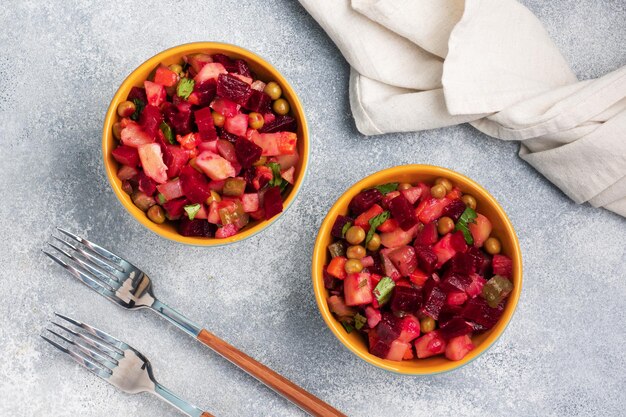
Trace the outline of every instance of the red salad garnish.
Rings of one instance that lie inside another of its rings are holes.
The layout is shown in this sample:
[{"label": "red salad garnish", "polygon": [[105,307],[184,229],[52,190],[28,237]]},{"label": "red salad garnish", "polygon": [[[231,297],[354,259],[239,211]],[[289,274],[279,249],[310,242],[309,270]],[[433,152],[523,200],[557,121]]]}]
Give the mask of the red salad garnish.
[{"label": "red salad garnish", "polygon": [[118,175],[124,190],[131,195],[133,201],[155,223],[176,222],[180,235],[224,238],[233,236],[252,221],[271,218],[283,211],[283,198],[294,182],[299,158],[297,150],[297,120],[291,116],[289,103],[282,97],[282,88],[274,81],[267,83],[256,78],[246,61],[221,54],[198,54],[185,56],[182,62],[168,66],[161,64],[155,70],[151,79],[145,80],[143,87],[132,87],[126,101],[119,104],[117,111],[120,118],[112,131],[120,143],[111,153],[119,164]]},{"label": "red salad garnish", "polygon": [[476,199],[468,194],[464,194],[447,179],[439,179],[433,184],[389,183],[361,191],[350,201],[348,213],[337,217],[331,231],[333,242],[328,248],[330,259],[324,270],[324,284],[329,293],[328,304],[331,311],[349,332],[356,330],[366,335],[370,353],[385,359],[399,361],[425,358],[442,354],[450,360],[460,360],[473,349],[472,335],[491,329],[500,318],[513,287],[512,280],[513,261],[503,253],[499,238],[492,236],[492,225],[488,218],[476,211]]}]

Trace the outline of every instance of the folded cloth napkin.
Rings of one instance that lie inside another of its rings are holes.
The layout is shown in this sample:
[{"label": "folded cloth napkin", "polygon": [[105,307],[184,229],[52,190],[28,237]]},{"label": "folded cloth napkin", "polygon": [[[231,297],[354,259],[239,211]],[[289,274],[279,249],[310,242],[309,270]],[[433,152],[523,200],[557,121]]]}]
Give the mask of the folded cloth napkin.
[{"label": "folded cloth napkin", "polygon": [[301,0],[302,4],[328,34],[351,66],[350,83],[350,103],[358,130],[365,135],[429,129],[468,122],[481,131],[496,138],[521,141],[520,156],[539,171],[577,203],[588,202],[626,216],[626,66],[595,80],[578,81],[538,19],[525,7],[512,0]]}]

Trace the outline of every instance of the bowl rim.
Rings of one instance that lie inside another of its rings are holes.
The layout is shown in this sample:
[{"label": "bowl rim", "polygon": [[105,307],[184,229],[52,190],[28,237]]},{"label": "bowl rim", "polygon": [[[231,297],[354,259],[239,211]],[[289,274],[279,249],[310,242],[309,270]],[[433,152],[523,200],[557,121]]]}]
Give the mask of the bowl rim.
[{"label": "bowl rim", "polygon": [[[147,59],[129,73],[117,89],[111,100],[107,110],[102,129],[102,159],[107,179],[117,199],[130,215],[138,222],[153,233],[172,241],[193,246],[218,247],[240,242],[258,234],[278,221],[295,202],[308,175],[309,156],[311,151],[308,124],[302,103],[296,92],[281,72],[261,56],[240,46],[222,42],[203,41],[186,43],[174,46],[162,51]],[[301,155],[301,168],[288,195],[283,202],[283,211],[269,220],[260,221],[252,227],[248,228],[228,238],[217,238],[193,237],[183,236],[175,232],[163,229],[149,220],[146,215],[124,197],[126,193],[121,189],[121,181],[117,180],[116,171],[111,154],[115,140],[112,136],[112,127],[117,119],[116,105],[125,93],[135,82],[138,77],[137,73],[146,68],[154,68],[164,60],[174,55],[189,53],[197,49],[214,50],[226,54],[233,53],[241,55],[247,59],[251,58],[259,63],[265,69],[272,74],[272,76],[291,97],[291,108],[301,125],[302,133],[298,139],[303,141],[303,151]]]},{"label": "bowl rim", "polygon": [[[435,375],[452,371],[458,369],[474,360],[488,350],[501,336],[508,326],[516,310],[521,294],[523,282],[523,268],[521,252],[519,241],[512,224],[506,213],[494,197],[483,187],[475,181],[464,175],[450,169],[433,165],[419,164],[410,164],[391,167],[370,174],[349,187],[335,202],[328,211],[319,229],[314,245],[312,260],[312,277],[314,294],[319,311],[325,323],[342,345],[361,359],[371,365],[397,374],[411,376]],[[377,179],[382,183],[395,176],[408,172],[447,178],[458,183],[472,185],[493,208],[504,221],[503,225],[506,233],[511,236],[513,243],[512,252],[510,256],[513,261],[513,268],[512,279],[515,285],[502,316],[483,342],[460,361],[450,361],[422,368],[406,368],[403,361],[398,362],[379,358],[362,349],[355,347],[346,335],[345,331],[329,310],[325,297],[326,290],[323,283],[323,268],[326,258],[326,247],[322,247],[322,242],[330,232],[336,215],[343,214],[352,196],[368,186]]]}]

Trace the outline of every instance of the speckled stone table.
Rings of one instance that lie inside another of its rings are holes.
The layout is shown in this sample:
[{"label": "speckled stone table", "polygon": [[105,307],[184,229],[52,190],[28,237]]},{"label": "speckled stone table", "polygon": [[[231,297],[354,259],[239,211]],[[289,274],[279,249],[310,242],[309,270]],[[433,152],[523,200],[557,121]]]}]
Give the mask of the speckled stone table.
[{"label": "speckled stone table", "polygon": [[[57,224],[97,241],[134,261],[156,279],[159,296],[220,336],[352,416],[455,416],[516,415],[619,416],[626,408],[626,220],[606,211],[576,205],[516,156],[517,145],[488,138],[469,126],[367,138],[355,131],[347,100],[348,67],[328,38],[297,2],[288,0],[190,1],[37,1],[3,0],[0,10],[0,218],[2,234],[0,245],[0,416],[179,416],[153,396],[121,394],[53,350],[38,337],[54,310],[63,312],[113,333],[142,350],[151,360],[162,383],[218,416],[302,416],[302,412],[154,315],[122,311],[78,284],[39,252]],[[314,301],[310,279],[310,257],[317,228],[330,205],[351,183],[380,169],[406,163],[428,163],[453,168],[481,182],[503,205],[517,230],[524,255],[525,283],[517,312],[502,338],[483,356],[456,372],[430,377],[401,377],[369,366],[341,346],[322,321]],[[135,222],[116,200],[104,176],[100,152],[100,132],[108,102],[124,77],[148,57],[173,45],[198,40],[219,40],[241,45],[269,59],[290,81],[305,104],[312,134],[312,156],[308,178],[295,205],[270,229],[244,242],[220,249],[190,248],[161,239]],[[543,22],[580,78],[596,77],[626,64],[626,3],[622,0],[523,0]]]}]

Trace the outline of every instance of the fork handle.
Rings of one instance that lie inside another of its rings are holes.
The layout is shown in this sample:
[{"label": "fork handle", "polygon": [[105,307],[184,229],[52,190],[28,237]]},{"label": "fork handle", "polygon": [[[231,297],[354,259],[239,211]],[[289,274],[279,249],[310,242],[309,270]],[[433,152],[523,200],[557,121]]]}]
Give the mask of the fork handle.
[{"label": "fork handle", "polygon": [[314,416],[325,417],[346,417],[344,414],[277,373],[229,344],[206,330],[202,329],[198,335],[197,339],[240,368],[292,402],[308,413]]}]

